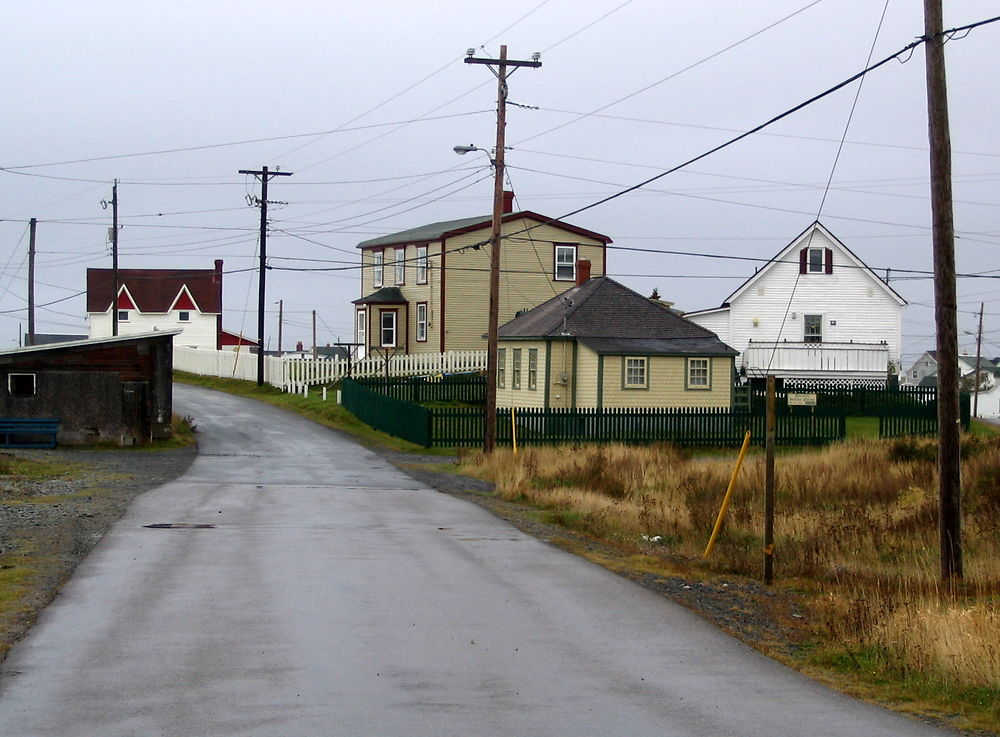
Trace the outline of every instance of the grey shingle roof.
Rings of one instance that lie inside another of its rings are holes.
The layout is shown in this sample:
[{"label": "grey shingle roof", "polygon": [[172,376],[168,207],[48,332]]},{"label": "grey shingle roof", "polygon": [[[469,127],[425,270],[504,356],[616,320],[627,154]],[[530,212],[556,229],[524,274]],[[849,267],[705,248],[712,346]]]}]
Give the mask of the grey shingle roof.
[{"label": "grey shingle roof", "polygon": [[401,291],[398,287],[382,287],[371,294],[353,301],[352,303],[357,305],[366,304],[404,304],[408,303]]},{"label": "grey shingle roof", "polygon": [[643,348],[644,352],[737,355],[736,351],[719,340],[716,334],[677,315],[608,277],[596,277],[555,297],[500,327],[500,338],[533,338],[571,336],[601,352],[630,352]]},{"label": "grey shingle roof", "polygon": [[439,240],[443,234],[454,230],[458,230],[481,223],[488,226],[491,222],[492,216],[487,215],[460,219],[437,222],[363,241],[356,246],[361,249],[375,246],[390,245],[400,243],[406,243]]}]

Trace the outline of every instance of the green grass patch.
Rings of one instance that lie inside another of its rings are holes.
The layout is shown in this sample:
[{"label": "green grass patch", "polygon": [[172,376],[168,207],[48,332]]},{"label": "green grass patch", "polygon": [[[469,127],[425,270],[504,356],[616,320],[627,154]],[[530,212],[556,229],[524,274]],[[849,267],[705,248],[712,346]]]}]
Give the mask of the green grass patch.
[{"label": "green grass patch", "polygon": [[846,431],[847,439],[879,439],[879,421],[878,417],[852,417],[850,416],[846,418]]}]

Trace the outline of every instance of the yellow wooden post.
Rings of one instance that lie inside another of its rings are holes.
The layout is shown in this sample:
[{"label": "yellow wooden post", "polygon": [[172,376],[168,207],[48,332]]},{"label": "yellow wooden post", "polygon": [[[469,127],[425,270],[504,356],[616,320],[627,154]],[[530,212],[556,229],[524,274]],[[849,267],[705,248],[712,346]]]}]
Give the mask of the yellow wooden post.
[{"label": "yellow wooden post", "polygon": [[703,557],[707,559],[714,547],[715,542],[719,533],[729,504],[736,480],[751,439],[751,431],[747,430],[742,447],[739,454],[713,530],[711,536],[704,553]]}]

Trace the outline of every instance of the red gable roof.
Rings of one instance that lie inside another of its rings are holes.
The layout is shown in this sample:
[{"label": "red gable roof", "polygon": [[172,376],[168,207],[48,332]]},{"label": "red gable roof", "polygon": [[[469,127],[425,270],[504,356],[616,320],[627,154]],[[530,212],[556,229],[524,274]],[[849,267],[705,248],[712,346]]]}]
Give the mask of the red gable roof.
[{"label": "red gable roof", "polygon": [[[196,309],[182,292],[185,286],[203,313],[222,313],[222,260],[216,260],[214,269],[118,269],[118,287],[126,286],[136,309],[145,313],[165,313],[172,309]],[[114,284],[114,272],[110,269],[87,269],[87,311],[92,313],[105,312],[113,302]],[[173,305],[180,294],[182,298],[178,303],[180,307]],[[119,299],[119,308],[123,306]]]}]

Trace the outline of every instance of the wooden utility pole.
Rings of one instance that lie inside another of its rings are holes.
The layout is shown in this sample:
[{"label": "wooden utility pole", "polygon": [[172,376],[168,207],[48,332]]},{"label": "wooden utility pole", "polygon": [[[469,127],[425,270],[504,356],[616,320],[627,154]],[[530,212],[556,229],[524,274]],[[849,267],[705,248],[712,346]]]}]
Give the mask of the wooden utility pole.
[{"label": "wooden utility pole", "polygon": [[112,252],[113,289],[112,296],[112,335],[117,336],[119,331],[118,308],[119,274],[118,276],[118,204],[117,189],[118,181],[116,178],[113,183],[112,204],[112,230],[111,234]]},{"label": "wooden utility pole", "polygon": [[478,58],[473,56],[474,50],[470,49],[465,63],[488,65],[498,79],[496,147],[491,161],[495,173],[491,239],[489,290],[488,343],[484,429],[484,452],[489,453],[494,450],[496,438],[497,365],[498,345],[500,248],[503,205],[504,159],[508,67],[526,67],[539,68],[541,64],[536,53],[531,61],[507,60],[507,45],[500,45],[500,59]]},{"label": "wooden utility pole", "polygon": [[924,0],[926,77],[930,158],[930,180],[933,233],[936,339],[938,374],[938,446],[940,559],[942,580],[962,579],[961,506],[957,299],[951,179],[951,152],[944,50],[942,0]]},{"label": "wooden utility pole", "polygon": [[317,347],[316,310],[312,310],[312,349],[313,359],[316,360],[318,356]]},{"label": "wooden utility pole", "polygon": [[984,302],[981,302],[978,325],[975,371],[975,379],[973,399],[972,417],[978,416],[978,401],[980,382],[980,369],[981,353],[983,326]]},{"label": "wooden utility pole", "polygon": [[35,343],[35,315],[34,292],[35,247],[36,237],[36,230],[37,220],[33,216],[29,221],[28,281],[27,288],[28,312],[28,321],[27,334],[25,342],[26,346],[33,346]]},{"label": "wooden utility pole", "polygon": [[279,300],[278,303],[279,307],[278,324],[277,352],[279,357],[282,355],[282,345],[283,323],[283,300]]},{"label": "wooden utility pole", "polygon": [[773,582],[774,524],[775,477],[776,411],[776,399],[775,378],[772,374],[767,377],[766,394],[766,413],[765,460],[765,520],[763,558],[763,565],[764,583],[770,586]]},{"label": "wooden utility pole", "polygon": [[239,170],[239,173],[253,175],[261,181],[261,197],[259,203],[261,214],[260,220],[259,251],[258,304],[258,344],[257,369],[257,385],[262,386],[264,382],[265,326],[266,272],[267,201],[268,180],[276,176],[291,176],[292,172],[270,172],[267,166],[263,166],[260,170]]}]

